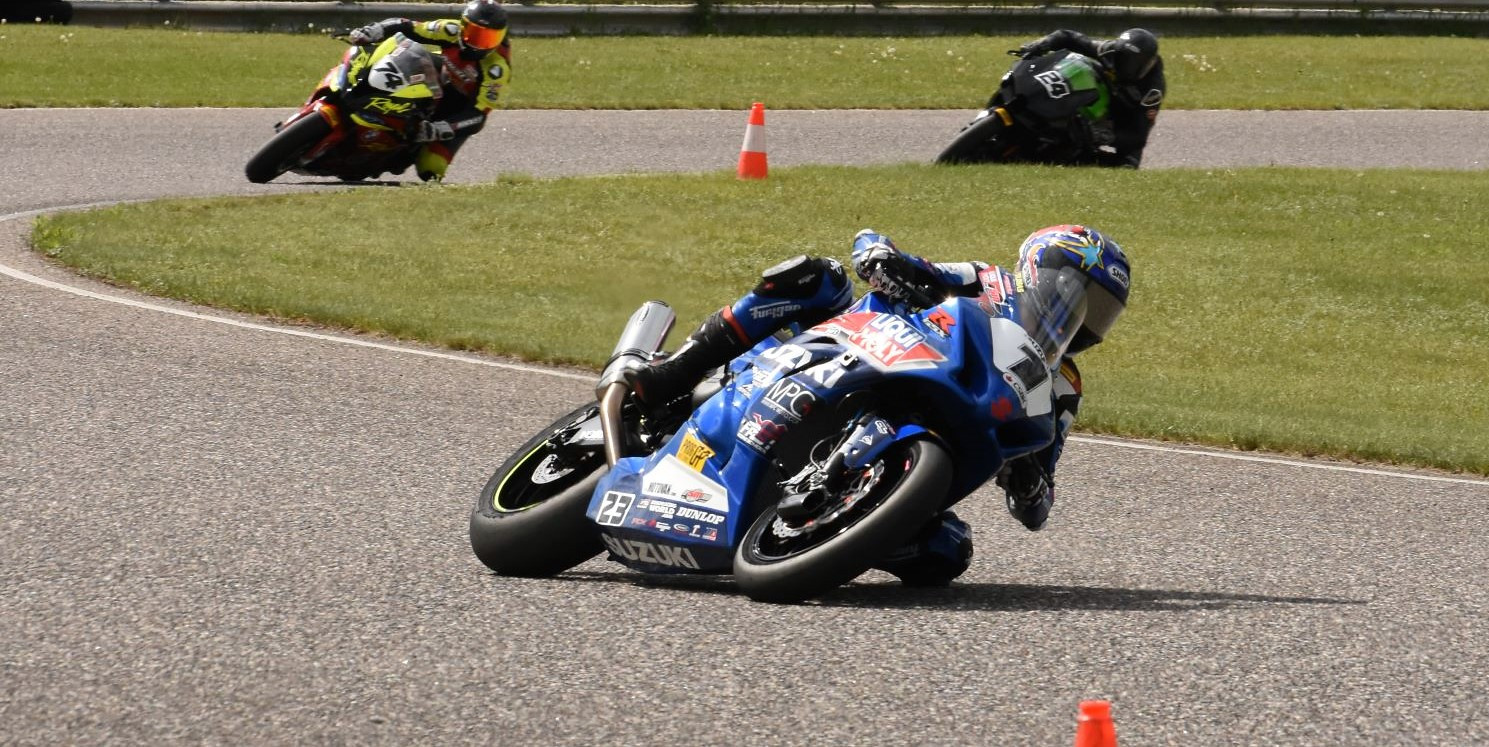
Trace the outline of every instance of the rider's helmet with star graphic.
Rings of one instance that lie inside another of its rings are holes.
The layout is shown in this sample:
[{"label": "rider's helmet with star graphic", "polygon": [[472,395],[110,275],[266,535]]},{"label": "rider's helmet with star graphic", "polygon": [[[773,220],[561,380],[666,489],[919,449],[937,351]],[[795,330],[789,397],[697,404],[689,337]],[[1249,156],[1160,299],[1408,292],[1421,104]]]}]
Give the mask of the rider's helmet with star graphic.
[{"label": "rider's helmet with star graphic", "polygon": [[1101,343],[1125,308],[1130,290],[1131,271],[1129,261],[1119,245],[1096,230],[1080,225],[1062,225],[1041,229],[1029,235],[1020,247],[1015,283],[1019,296],[1019,315],[1024,327],[1041,347],[1047,362],[1054,363],[1063,355],[1073,355]]}]

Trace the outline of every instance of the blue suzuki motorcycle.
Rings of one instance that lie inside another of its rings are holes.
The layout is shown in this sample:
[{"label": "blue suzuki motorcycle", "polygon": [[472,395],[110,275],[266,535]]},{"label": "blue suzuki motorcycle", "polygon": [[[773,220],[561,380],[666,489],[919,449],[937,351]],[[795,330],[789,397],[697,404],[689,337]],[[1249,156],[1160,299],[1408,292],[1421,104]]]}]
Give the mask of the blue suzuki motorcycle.
[{"label": "blue suzuki motorcycle", "polygon": [[796,335],[767,338],[666,412],[645,412],[629,395],[618,361],[656,359],[675,318],[665,303],[650,301],[634,314],[601,381],[601,400],[572,411],[523,445],[488,481],[471,516],[470,535],[476,556],[499,575],[549,577],[604,552],[627,567],[647,573],[730,574],[752,600],[796,603],[849,582],[907,541],[932,518],[991,479],[1007,459],[1041,448],[1053,440],[1051,361],[1008,299],[1017,280],[1004,272],[986,272],[981,296],[925,300],[926,309],[917,312],[870,292],[841,314]]}]

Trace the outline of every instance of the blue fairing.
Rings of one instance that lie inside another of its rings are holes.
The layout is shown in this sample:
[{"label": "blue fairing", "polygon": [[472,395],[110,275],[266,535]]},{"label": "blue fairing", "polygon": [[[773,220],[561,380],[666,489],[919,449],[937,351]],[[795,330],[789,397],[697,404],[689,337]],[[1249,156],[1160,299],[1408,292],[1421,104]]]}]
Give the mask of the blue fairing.
[{"label": "blue fairing", "polygon": [[946,444],[957,466],[950,499],[957,500],[992,478],[1006,459],[1041,448],[1053,440],[1052,372],[1044,365],[1042,353],[1015,320],[1016,309],[1008,303],[958,297],[916,314],[899,313],[876,294],[866,295],[843,313],[783,343],[771,337],[731,363],[724,387],[699,407],[664,448],[649,456],[623,459],[599,482],[588,512],[600,527],[607,547],[626,564],[643,570],[675,572],[729,572],[734,548],[759,508],[749,504],[769,473],[773,445],[819,408],[832,408],[852,392],[870,389],[892,395],[902,422],[878,421],[864,432],[864,448],[855,454],[855,461],[867,463],[892,442],[929,433]]}]

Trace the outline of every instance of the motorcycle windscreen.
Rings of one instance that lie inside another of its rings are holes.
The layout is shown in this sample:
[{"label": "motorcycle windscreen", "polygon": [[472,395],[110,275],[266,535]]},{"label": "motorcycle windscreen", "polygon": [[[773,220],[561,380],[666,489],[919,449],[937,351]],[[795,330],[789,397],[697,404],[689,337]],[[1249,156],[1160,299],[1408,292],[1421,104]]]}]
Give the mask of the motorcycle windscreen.
[{"label": "motorcycle windscreen", "polygon": [[1083,324],[1088,307],[1087,276],[1071,266],[1057,269],[1049,268],[1040,269],[1037,281],[1016,297],[1019,323],[1040,348],[1047,365],[1056,365]]},{"label": "motorcycle windscreen", "polygon": [[367,81],[370,86],[398,98],[415,99],[440,99],[443,93],[438,65],[433,56],[423,45],[406,38],[401,38],[393,50],[380,60],[374,63],[368,74]]}]

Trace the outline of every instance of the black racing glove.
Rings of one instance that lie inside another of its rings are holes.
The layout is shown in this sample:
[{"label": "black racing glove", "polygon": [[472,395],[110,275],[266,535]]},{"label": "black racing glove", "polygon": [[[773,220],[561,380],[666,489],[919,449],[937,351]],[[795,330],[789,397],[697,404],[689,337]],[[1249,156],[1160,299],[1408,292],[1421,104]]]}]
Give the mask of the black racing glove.
[{"label": "black racing glove", "polygon": [[1048,48],[1044,44],[1042,39],[1036,41],[1027,43],[1021,46],[1016,50],[1009,50],[1009,54],[1025,59],[1041,56],[1049,52]]},{"label": "black racing glove", "polygon": [[911,303],[921,307],[930,307],[937,303],[932,294],[939,284],[934,272],[925,261],[897,250],[890,238],[866,229],[856,236],[852,256],[855,273],[877,291],[894,301]]},{"label": "black racing glove", "polygon": [[420,122],[415,126],[413,136],[414,142],[422,143],[451,140],[456,136],[451,123],[444,121],[433,121],[425,120]]},{"label": "black racing glove", "polygon": [[382,41],[385,35],[384,29],[378,23],[351,29],[345,32],[344,36],[351,44],[359,46],[374,44]]}]

